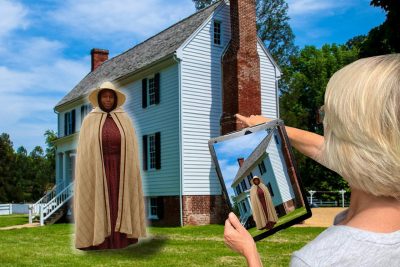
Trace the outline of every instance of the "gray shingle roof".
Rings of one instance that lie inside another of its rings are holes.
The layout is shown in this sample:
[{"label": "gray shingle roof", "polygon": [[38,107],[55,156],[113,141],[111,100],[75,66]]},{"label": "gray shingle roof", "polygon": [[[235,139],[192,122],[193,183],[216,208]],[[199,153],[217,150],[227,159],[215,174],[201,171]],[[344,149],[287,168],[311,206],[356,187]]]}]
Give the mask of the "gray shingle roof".
[{"label": "gray shingle roof", "polygon": [[106,61],[93,71],[88,74],[66,95],[57,103],[56,108],[61,105],[74,100],[84,95],[87,95],[89,91],[99,85],[103,81],[107,80],[111,81],[143,68],[152,63],[174,53],[190,36],[212,13],[222,1],[210,6],[193,14],[152,37],[121,54]]},{"label": "gray shingle roof", "polygon": [[232,186],[236,183],[242,178],[249,173],[254,166],[255,164],[262,156],[266,151],[273,135],[274,131],[271,131],[263,140],[254,150],[250,155],[243,163],[241,167],[239,169],[233,181],[231,186]]}]

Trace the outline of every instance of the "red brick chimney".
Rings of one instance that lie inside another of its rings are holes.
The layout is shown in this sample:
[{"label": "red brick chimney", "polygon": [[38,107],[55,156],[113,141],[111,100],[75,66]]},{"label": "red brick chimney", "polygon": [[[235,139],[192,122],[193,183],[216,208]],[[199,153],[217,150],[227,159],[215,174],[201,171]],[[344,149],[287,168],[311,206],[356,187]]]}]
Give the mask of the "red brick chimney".
[{"label": "red brick chimney", "polygon": [[91,71],[93,71],[105,61],[108,60],[109,51],[104,49],[93,48],[91,51]]},{"label": "red brick chimney", "polygon": [[223,113],[221,119],[221,134],[225,134],[245,127],[245,125],[238,121],[234,116],[237,113],[247,116],[254,114],[261,114],[260,70],[260,62],[257,50],[256,8],[256,4],[255,0],[230,0],[231,39],[230,44],[222,60],[223,76]]},{"label": "red brick chimney", "polygon": [[244,160],[244,158],[239,158],[237,159],[239,166],[240,168],[243,164]]}]

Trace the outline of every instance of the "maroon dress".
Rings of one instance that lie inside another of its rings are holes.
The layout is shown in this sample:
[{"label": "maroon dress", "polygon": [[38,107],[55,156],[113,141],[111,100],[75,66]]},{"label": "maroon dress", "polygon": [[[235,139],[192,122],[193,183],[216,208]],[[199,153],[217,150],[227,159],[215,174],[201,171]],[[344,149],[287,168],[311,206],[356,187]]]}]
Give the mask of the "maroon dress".
[{"label": "maroon dress", "polygon": [[102,143],[104,164],[107,181],[109,197],[110,214],[111,224],[111,235],[105,238],[105,240],[100,244],[96,246],[91,246],[83,249],[87,250],[117,249],[126,247],[131,244],[139,242],[137,238],[127,238],[127,234],[114,231],[118,214],[118,200],[119,188],[120,166],[120,155],[121,138],[119,130],[112,117],[108,114],[102,130]]},{"label": "maroon dress", "polygon": [[[267,209],[268,209],[267,206],[265,199],[264,192],[257,184],[257,195],[261,203],[264,213],[264,214],[268,214]],[[272,229],[276,222],[272,221],[267,221],[267,223],[265,227],[261,229]]]}]

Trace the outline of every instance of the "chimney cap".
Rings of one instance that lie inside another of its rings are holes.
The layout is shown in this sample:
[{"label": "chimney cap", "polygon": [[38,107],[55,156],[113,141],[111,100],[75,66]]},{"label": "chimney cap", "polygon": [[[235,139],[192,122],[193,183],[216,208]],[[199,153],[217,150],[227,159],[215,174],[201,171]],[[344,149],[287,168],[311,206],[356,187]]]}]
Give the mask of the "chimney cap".
[{"label": "chimney cap", "polygon": [[91,50],[91,54],[97,53],[98,54],[107,54],[107,55],[109,54],[109,50],[106,49],[94,48],[92,49]]}]

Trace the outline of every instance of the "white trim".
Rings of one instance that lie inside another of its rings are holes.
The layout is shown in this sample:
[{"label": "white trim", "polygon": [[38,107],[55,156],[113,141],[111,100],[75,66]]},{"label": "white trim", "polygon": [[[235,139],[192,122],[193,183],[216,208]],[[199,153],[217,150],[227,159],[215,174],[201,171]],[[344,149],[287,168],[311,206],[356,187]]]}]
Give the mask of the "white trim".
[{"label": "white trim", "polygon": [[259,37],[257,35],[257,38],[258,42],[263,50],[266,54],[269,59],[275,68],[276,68],[277,72],[275,72],[275,77],[278,79],[280,79],[282,72],[280,68],[268,50],[265,46],[265,45]]}]

